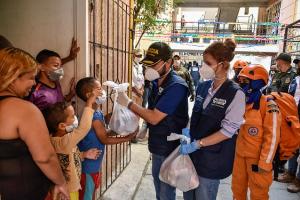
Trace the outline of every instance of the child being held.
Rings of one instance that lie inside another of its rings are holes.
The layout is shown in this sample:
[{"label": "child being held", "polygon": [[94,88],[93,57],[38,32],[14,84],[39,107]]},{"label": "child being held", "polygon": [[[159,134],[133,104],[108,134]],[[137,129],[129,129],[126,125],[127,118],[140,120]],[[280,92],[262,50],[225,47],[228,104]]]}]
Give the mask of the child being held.
[{"label": "child being held", "polygon": [[[97,89],[102,91],[102,95],[98,97],[93,105],[94,113],[92,122],[92,126],[85,138],[80,142],[78,146],[81,151],[85,151],[91,148],[95,148],[99,149],[104,152],[106,144],[116,144],[126,142],[130,140],[136,136],[136,132],[124,137],[115,137],[111,132],[106,130],[105,127],[104,117],[102,112],[100,109],[100,105],[106,101],[106,96],[105,92],[102,88],[100,82],[96,79],[92,77],[87,77],[79,80],[76,86],[76,93],[79,98],[86,102],[90,94],[93,90]],[[96,189],[100,186],[101,180],[101,166],[104,153],[95,160],[85,159],[82,164],[82,172],[81,183],[82,189],[79,193],[80,197],[80,200],[95,200],[95,193]]]},{"label": "child being held", "polygon": [[73,107],[69,105],[64,102],[60,102],[55,104],[44,110],[43,112],[49,131],[51,134],[50,140],[56,152],[67,183],[68,189],[70,193],[71,200],[78,200],[78,192],[81,188],[80,184],[81,166],[81,160],[85,157],[91,159],[96,159],[99,157],[100,151],[94,148],[87,149],[85,153],[80,153],[77,147],[77,145],[87,134],[91,126],[94,111],[92,107],[96,99],[101,93],[101,89],[95,89],[90,92],[87,98],[86,105],[83,112],[80,122],[79,126]]}]

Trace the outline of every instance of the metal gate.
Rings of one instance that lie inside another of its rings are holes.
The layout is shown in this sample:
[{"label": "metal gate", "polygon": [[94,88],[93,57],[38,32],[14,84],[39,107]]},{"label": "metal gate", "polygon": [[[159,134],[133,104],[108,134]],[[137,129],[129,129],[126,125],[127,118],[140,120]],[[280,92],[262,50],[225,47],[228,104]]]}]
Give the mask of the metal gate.
[{"label": "metal gate", "polygon": [[[113,81],[117,83],[131,82],[131,56],[132,42],[130,28],[132,22],[129,2],[123,2],[126,0],[90,0],[89,4],[90,8],[89,20],[90,24],[89,30],[90,62],[90,69],[91,75],[99,79],[101,83],[107,80]],[[100,190],[97,193],[97,197],[101,196],[112,184],[119,176],[126,167],[131,162],[131,151],[130,142],[114,145],[107,145],[102,167],[102,178]],[[112,111],[113,102],[111,97],[106,104],[102,106],[102,109],[105,114]],[[105,87],[107,94],[113,93]]]},{"label": "metal gate", "polygon": [[283,52],[289,53],[296,56],[296,55],[300,55],[300,20],[298,20],[290,24],[285,27],[284,41],[283,48]]}]

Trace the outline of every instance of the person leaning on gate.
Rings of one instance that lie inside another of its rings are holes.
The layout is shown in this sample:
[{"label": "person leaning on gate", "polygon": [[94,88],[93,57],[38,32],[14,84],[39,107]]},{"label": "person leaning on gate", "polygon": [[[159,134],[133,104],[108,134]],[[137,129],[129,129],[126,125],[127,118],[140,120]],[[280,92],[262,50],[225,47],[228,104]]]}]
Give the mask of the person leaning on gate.
[{"label": "person leaning on gate", "polygon": [[174,149],[180,144],[179,141],[167,141],[167,137],[172,133],[181,134],[182,129],[186,127],[189,119],[188,112],[188,98],[189,94],[188,87],[185,81],[172,70],[172,66],[173,62],[172,57],[172,50],[166,43],[160,42],[154,42],[148,49],[145,57],[141,62],[146,66],[145,77],[148,80],[152,82],[153,87],[150,95],[148,109],[142,107],[135,103],[124,93],[119,93],[117,101],[120,104],[127,107],[136,114],[148,122],[149,132],[148,147],[150,152],[152,153],[152,172],[157,200],[175,200],[176,197],[175,188],[165,183],[160,181],[159,176],[160,169],[163,162]]},{"label": "person leaning on gate", "polygon": [[236,135],[239,128],[244,120],[243,116],[245,111],[245,95],[239,86],[233,81],[228,79],[228,71],[230,66],[230,62],[234,57],[234,51],[236,44],[230,39],[226,39],[224,43],[219,41],[213,43],[204,50],[203,57],[203,64],[200,70],[201,77],[209,81],[200,82],[197,88],[196,97],[190,124],[190,134],[192,143],[188,144],[181,144],[180,153],[185,155],[189,153],[199,177],[199,185],[196,189],[184,192],[184,200],[215,200],[217,196],[220,180],[229,176],[232,172],[235,151]]},{"label": "person leaning on gate", "polygon": [[280,53],[276,59],[276,61],[277,67],[279,71],[274,75],[270,85],[267,89],[267,92],[268,94],[272,92],[288,92],[289,86],[292,80],[296,77],[296,73],[293,70],[291,64],[291,57],[290,55],[285,53]]},{"label": "person leaning on gate", "polygon": [[268,200],[269,198],[268,192],[273,180],[272,162],[274,158],[280,137],[281,114],[277,105],[273,100],[262,94],[261,90],[268,82],[268,71],[261,65],[256,65],[243,68],[238,75],[240,85],[246,95],[246,102],[245,123],[240,128],[237,140],[236,149],[232,179],[232,187],[233,195],[235,200],[243,200],[247,199],[247,193],[249,187],[251,200]]},{"label": "person leaning on gate", "polygon": [[190,100],[191,102],[195,100],[195,89],[193,81],[191,76],[188,70],[187,70],[183,67],[182,66],[180,60],[180,56],[178,55],[176,55],[174,56],[173,57],[174,62],[173,67],[174,71],[185,80],[188,85],[190,94]]}]

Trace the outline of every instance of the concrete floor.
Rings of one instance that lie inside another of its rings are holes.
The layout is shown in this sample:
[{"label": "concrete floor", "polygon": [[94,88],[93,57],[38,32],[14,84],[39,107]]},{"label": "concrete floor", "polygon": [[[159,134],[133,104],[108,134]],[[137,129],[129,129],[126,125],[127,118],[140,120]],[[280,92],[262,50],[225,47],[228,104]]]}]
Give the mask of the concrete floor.
[{"label": "concrete floor", "polygon": [[[147,142],[143,142],[136,144],[132,144],[132,161],[115,183],[109,188],[102,198],[104,200],[155,200],[155,194],[152,176],[151,171],[151,165],[150,154],[147,148]],[[295,194],[287,192],[286,187],[288,185],[280,183],[274,181],[270,190],[270,200],[300,200],[300,193]],[[232,200],[231,183],[231,179],[230,177],[222,181],[218,193],[217,200]],[[181,191],[177,191],[177,195],[176,199],[180,200],[184,199]]]},{"label": "concrete floor", "polygon": [[[150,154],[147,145],[147,141],[146,141],[135,144],[132,144],[132,160],[128,167],[124,171],[121,175],[116,181],[105,193],[102,198],[104,200],[155,200],[155,193],[151,171],[151,165]],[[300,200],[300,193],[295,193],[297,194],[290,193],[286,190],[287,184],[273,182],[270,191],[270,200]],[[232,200],[231,183],[231,179],[230,177],[222,181],[219,189],[217,199],[220,200]],[[183,199],[182,192],[178,190],[176,199],[180,200]],[[189,102],[189,114],[191,115],[192,110],[193,106],[193,102]]]}]

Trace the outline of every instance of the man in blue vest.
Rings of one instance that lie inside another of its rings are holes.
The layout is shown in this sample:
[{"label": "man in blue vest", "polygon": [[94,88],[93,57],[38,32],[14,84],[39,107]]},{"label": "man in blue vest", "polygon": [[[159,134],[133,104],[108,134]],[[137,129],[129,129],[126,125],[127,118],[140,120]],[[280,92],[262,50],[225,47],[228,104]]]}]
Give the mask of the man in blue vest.
[{"label": "man in blue vest", "polygon": [[173,62],[172,57],[172,50],[166,43],[160,42],[154,42],[149,48],[144,59],[140,62],[146,66],[145,74],[145,78],[150,81],[153,86],[149,98],[149,102],[148,109],[141,107],[128,98],[127,93],[119,93],[117,101],[120,104],[127,107],[132,111],[142,118],[148,123],[149,131],[149,137],[148,146],[149,150],[152,154],[152,173],[154,180],[154,184],[156,192],[156,200],[175,200],[176,197],[175,188],[159,180],[159,173],[162,163],[175,148],[179,145],[179,141],[167,141],[167,137],[172,133],[181,134],[182,129],[186,127],[189,119],[188,112],[188,101],[189,91],[186,82],[172,70],[172,66]]}]

